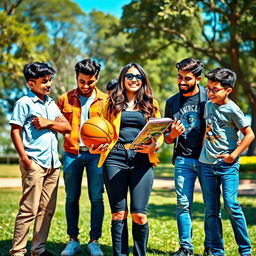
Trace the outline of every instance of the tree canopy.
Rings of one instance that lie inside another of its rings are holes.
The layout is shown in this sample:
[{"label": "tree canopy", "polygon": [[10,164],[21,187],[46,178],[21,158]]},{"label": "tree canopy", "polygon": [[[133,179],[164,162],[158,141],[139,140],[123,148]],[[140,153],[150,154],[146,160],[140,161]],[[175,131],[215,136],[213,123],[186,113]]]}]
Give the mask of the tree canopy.
[{"label": "tree canopy", "polygon": [[[123,13],[120,19],[100,11],[94,10],[88,14],[84,13],[77,4],[69,0],[0,0],[0,98],[1,104],[0,117],[10,112],[16,99],[22,96],[26,91],[26,87],[22,72],[23,66],[27,63],[33,61],[42,61],[50,63],[57,71],[52,95],[55,99],[61,94],[75,87],[75,76],[74,67],[77,61],[89,57],[94,59],[102,64],[99,86],[104,90],[107,83],[112,79],[117,77],[122,66],[130,62],[137,62],[143,66],[149,75],[155,95],[160,102],[162,111],[166,99],[177,91],[175,63],[184,58],[192,56],[203,61],[206,72],[218,66],[230,68],[237,73],[238,80],[231,98],[238,103],[246,113],[251,113],[253,129],[256,133],[256,118],[254,114],[256,109],[256,32],[256,0],[196,0],[164,0],[160,1],[144,0],[133,0],[123,7]],[[254,140],[248,154],[256,154],[256,141]]]},{"label": "tree canopy", "polygon": [[[126,58],[129,55],[140,60],[155,59],[163,51],[171,46],[178,49],[185,49],[196,58],[200,58],[205,64],[205,68],[208,72],[214,67],[219,66],[229,68],[236,72],[238,77],[237,82],[232,94],[232,99],[238,103],[245,111],[252,114],[252,127],[256,133],[256,119],[254,114],[256,110],[256,92],[255,88],[256,72],[256,33],[256,1],[246,0],[219,0],[205,1],[207,0],[191,1],[179,0],[175,2],[171,0],[157,1],[143,0],[145,1],[133,1],[124,7],[120,30],[127,33],[131,42],[122,49],[126,54]],[[254,140],[248,153],[255,154],[256,142]],[[240,101],[241,97],[238,98],[238,94],[244,95],[247,103]]]}]

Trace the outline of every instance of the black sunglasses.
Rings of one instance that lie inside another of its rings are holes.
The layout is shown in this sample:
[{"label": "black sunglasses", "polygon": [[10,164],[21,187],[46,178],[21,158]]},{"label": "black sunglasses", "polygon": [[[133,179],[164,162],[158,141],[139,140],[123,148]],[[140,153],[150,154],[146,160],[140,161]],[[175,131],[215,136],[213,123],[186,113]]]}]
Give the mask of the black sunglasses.
[{"label": "black sunglasses", "polygon": [[125,78],[126,76],[127,80],[133,80],[134,76],[136,79],[137,80],[142,80],[143,78],[144,77],[140,74],[135,75],[131,73],[127,73],[126,75],[125,73]]}]

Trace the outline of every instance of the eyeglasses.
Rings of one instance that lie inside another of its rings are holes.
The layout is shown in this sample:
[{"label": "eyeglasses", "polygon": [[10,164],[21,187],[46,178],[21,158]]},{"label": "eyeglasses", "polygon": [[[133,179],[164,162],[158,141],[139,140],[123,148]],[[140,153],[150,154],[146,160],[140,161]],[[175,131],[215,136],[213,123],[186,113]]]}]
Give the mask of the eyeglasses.
[{"label": "eyeglasses", "polygon": [[127,80],[133,80],[134,76],[136,79],[136,80],[140,80],[140,82],[143,78],[144,77],[140,74],[135,75],[131,73],[127,73],[126,75],[125,73],[125,78],[126,76]]},{"label": "eyeglasses", "polygon": [[205,89],[209,92],[213,92],[211,93],[215,94],[222,90],[225,90],[227,88],[212,88],[212,89],[207,86],[205,86]]}]

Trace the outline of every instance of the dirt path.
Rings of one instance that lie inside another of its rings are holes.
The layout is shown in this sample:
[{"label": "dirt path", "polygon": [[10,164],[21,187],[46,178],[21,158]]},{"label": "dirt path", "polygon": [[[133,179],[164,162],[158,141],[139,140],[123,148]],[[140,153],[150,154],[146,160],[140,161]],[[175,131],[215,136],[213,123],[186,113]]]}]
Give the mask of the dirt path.
[{"label": "dirt path", "polygon": [[[256,181],[254,180],[240,180],[239,189],[239,194],[242,195],[256,195]],[[174,190],[174,183],[173,179],[163,178],[165,179],[155,179],[154,181],[153,188],[156,189],[167,189]],[[21,187],[21,179],[19,178],[0,178],[0,188],[10,188]],[[195,185],[195,191],[201,191],[200,186],[198,180]],[[63,178],[60,178],[59,186],[64,186],[64,182]],[[87,186],[87,182],[85,177],[82,182],[83,186]]]}]

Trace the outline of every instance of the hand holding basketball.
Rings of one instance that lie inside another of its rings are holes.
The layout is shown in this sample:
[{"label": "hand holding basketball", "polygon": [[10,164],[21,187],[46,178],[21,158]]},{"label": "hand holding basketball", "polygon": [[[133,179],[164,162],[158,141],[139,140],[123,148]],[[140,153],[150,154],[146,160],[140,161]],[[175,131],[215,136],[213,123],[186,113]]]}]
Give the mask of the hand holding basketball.
[{"label": "hand holding basketball", "polygon": [[99,117],[95,117],[88,119],[82,126],[80,132],[81,139],[83,142],[87,147],[91,147],[91,145],[94,145],[94,147],[97,147],[102,144],[111,143],[114,137],[114,130],[112,126],[108,121],[103,118]]},{"label": "hand holding basketball", "polygon": [[102,144],[97,147],[96,147],[92,144],[90,148],[89,146],[89,152],[92,154],[100,154],[107,150],[109,146],[108,142],[107,144]]}]

